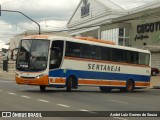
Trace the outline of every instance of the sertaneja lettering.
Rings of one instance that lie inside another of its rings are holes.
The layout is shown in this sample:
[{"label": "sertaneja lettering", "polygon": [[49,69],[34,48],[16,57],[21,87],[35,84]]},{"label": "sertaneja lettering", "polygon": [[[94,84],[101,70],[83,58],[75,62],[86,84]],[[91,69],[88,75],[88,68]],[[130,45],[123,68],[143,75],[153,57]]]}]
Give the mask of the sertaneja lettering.
[{"label": "sertaneja lettering", "polygon": [[97,64],[93,64],[89,63],[88,65],[88,69],[91,70],[104,71],[118,72],[120,72],[121,69],[120,66],[115,66],[107,65]]}]

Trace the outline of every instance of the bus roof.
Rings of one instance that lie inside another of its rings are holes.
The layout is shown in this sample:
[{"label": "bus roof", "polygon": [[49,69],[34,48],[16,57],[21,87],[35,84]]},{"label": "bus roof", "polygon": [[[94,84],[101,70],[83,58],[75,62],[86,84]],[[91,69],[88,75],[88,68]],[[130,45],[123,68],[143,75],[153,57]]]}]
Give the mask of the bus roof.
[{"label": "bus roof", "polygon": [[97,39],[84,37],[73,38],[71,37],[53,36],[54,35],[30,35],[32,36],[27,36],[22,39],[40,39],[55,40],[61,40],[74,42],[88,44],[101,46],[120,49],[134,51],[139,52],[150,53],[150,51],[149,50],[145,50],[136,48],[123,46],[115,45],[115,43],[114,42]]},{"label": "bus roof", "polygon": [[31,36],[26,36],[22,38],[24,39],[47,39],[51,36],[49,35],[29,35]]},{"label": "bus roof", "polygon": [[115,43],[111,41],[109,41],[98,39],[87,37],[77,37],[74,39],[77,39],[89,41],[101,43],[108,44],[115,45]]}]

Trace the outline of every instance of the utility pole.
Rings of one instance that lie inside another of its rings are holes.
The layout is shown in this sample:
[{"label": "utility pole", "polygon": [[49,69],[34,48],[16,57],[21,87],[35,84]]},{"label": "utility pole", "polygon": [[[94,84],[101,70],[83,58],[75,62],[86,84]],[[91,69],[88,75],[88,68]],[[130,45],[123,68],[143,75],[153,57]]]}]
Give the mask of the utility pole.
[{"label": "utility pole", "polygon": [[[1,13],[1,11],[8,12],[13,12],[18,13],[24,16],[38,25],[39,30],[39,34],[40,36],[41,32],[40,24],[35,21],[23,13],[19,11],[6,10],[0,10]],[[1,5],[0,7],[1,9]],[[1,14],[0,13],[0,15],[1,15]]]}]

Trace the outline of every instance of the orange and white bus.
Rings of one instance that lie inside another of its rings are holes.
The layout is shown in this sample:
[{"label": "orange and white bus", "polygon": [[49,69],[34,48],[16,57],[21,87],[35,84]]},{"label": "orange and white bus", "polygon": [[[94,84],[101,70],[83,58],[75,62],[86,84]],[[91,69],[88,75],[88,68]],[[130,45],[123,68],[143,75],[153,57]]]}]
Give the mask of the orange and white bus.
[{"label": "orange and white bus", "polygon": [[40,86],[40,90],[42,91],[46,90],[46,87],[55,87],[59,88],[66,87],[67,92],[72,90],[70,89],[77,89],[80,85],[90,86],[94,86],[99,87],[101,91],[106,92],[116,88],[121,90],[132,91],[137,88],[144,88],[150,86],[150,75],[151,71],[150,52],[146,50],[144,50],[128,47],[118,46],[111,42],[89,38],[71,38],[55,36],[34,35],[26,37],[21,40],[17,56],[16,65],[16,80],[17,84],[32,85],[36,85]]}]

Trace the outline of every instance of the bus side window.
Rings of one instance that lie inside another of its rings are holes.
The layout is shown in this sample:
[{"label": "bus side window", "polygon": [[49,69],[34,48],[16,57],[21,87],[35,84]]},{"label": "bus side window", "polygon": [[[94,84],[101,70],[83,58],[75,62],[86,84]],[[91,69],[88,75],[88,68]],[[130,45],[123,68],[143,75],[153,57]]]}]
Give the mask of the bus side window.
[{"label": "bus side window", "polygon": [[80,47],[79,43],[66,42],[66,51],[65,55],[71,57],[80,57],[80,51],[81,53],[80,48]]},{"label": "bus side window", "polygon": [[98,59],[97,46],[92,45],[88,45],[88,57],[86,58],[93,59]]},{"label": "bus side window", "polygon": [[112,60],[116,62],[121,62],[122,60],[122,50],[118,49],[112,49]]},{"label": "bus side window", "polygon": [[130,63],[135,64],[139,64],[139,62],[138,53],[136,52],[127,51],[127,62]]},{"label": "bus side window", "polygon": [[81,52],[80,57],[83,58],[90,58],[90,49],[89,45],[85,44],[81,44],[80,50]]},{"label": "bus side window", "polygon": [[149,64],[148,60],[149,62],[149,55],[148,55],[145,53],[139,53],[139,64],[144,65],[148,65]]},{"label": "bus side window", "polygon": [[102,60],[105,60],[110,61],[111,59],[111,48],[107,48],[103,47],[102,46],[101,51]]}]

